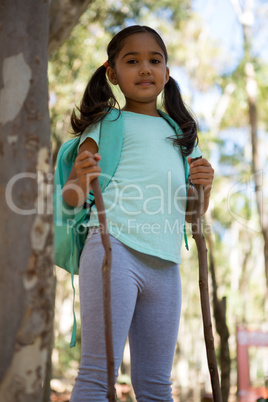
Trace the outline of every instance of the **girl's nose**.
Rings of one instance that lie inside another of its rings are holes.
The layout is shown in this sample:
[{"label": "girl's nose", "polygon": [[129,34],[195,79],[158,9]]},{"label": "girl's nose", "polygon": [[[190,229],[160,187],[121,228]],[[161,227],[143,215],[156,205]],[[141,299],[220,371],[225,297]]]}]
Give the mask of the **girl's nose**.
[{"label": "girl's nose", "polygon": [[150,75],[151,73],[151,69],[149,65],[145,64],[144,64],[140,70],[140,75]]}]

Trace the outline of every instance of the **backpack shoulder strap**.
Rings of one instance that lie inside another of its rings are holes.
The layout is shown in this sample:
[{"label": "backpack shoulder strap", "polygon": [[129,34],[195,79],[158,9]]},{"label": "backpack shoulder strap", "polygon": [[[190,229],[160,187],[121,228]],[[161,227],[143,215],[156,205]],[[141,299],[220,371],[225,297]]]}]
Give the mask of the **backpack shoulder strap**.
[{"label": "backpack shoulder strap", "polygon": [[[117,168],[121,154],[124,134],[123,118],[121,112],[113,108],[101,123],[99,151],[102,157],[99,163],[103,173],[100,178],[101,189],[103,190],[107,187]],[[58,153],[57,160],[57,167],[55,173],[55,180],[60,185],[64,186],[70,174],[71,170],[79,149],[80,137],[72,139],[65,142],[61,147]]]},{"label": "backpack shoulder strap", "polygon": [[[64,210],[70,216],[71,211],[74,211],[74,208],[67,205],[64,201],[62,197],[62,190],[69,176],[73,166],[74,161],[77,155],[79,146],[80,139],[79,137],[67,141],[62,145],[58,153],[57,158],[56,167],[54,175],[54,220],[59,226],[61,220],[65,219],[65,215]],[[62,208],[64,205],[64,209]]]},{"label": "backpack shoulder strap", "polygon": [[[124,135],[124,126],[123,119],[122,115],[120,111],[116,109],[111,109],[107,116],[101,121],[100,135],[99,148],[98,152],[100,153],[101,157],[99,164],[102,170],[101,174],[99,178],[100,186],[102,191],[107,187],[111,180],[118,166],[121,155],[122,148]],[[88,196],[87,202],[92,205],[92,201],[94,204],[94,197],[91,191]]]},{"label": "backpack shoulder strap", "polygon": [[[167,120],[174,130],[177,136],[181,136],[182,134],[181,130],[176,122],[167,114],[161,110],[159,109],[158,111],[161,116]],[[187,208],[187,204],[189,185],[189,169],[187,159],[186,157],[182,155],[183,159],[184,169],[185,174],[186,192],[186,206]],[[187,236],[186,229],[186,225],[184,221],[184,236],[185,246],[188,251],[189,249]]]},{"label": "backpack shoulder strap", "polygon": [[[158,110],[159,114],[164,118],[165,118],[175,131],[176,135],[181,136],[182,134],[181,130],[178,125],[171,117],[161,110]],[[185,174],[185,181],[187,185],[188,183],[188,170],[189,172],[187,159],[186,157],[182,155],[183,159]]]},{"label": "backpack shoulder strap", "polygon": [[57,156],[57,160],[54,180],[63,187],[67,180],[70,174],[73,164],[78,152],[78,150],[80,139],[78,136],[77,138],[71,139],[65,142],[60,148]]},{"label": "backpack shoulder strap", "polygon": [[124,127],[122,114],[116,109],[112,109],[109,113],[101,123],[100,139],[99,148],[99,152],[101,155],[101,159],[98,165],[102,168],[102,173],[99,179],[102,191],[107,187],[111,180],[118,166],[121,154],[124,134]]}]

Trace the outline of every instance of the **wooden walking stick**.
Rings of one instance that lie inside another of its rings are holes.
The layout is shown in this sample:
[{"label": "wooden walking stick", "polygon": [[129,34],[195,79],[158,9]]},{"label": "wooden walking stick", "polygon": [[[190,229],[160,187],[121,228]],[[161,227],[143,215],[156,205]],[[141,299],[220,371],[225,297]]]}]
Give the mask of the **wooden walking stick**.
[{"label": "wooden walking stick", "polygon": [[221,391],[218,371],[215,351],[210,308],[208,282],[208,270],[207,251],[205,239],[202,231],[201,218],[201,213],[204,200],[204,189],[202,185],[195,185],[194,190],[195,194],[194,198],[192,216],[192,234],[197,246],[199,266],[199,282],[201,305],[203,324],[203,328],[206,347],[207,358],[213,394],[213,398],[214,402],[222,402],[222,396]]},{"label": "wooden walking stick", "polygon": [[109,402],[115,402],[115,389],[114,385],[115,377],[115,370],[113,346],[112,321],[111,300],[111,273],[112,251],[110,240],[107,228],[107,224],[105,210],[100,185],[98,179],[94,179],[91,184],[94,195],[96,207],[98,212],[99,224],[101,231],[101,238],[105,253],[103,261],[102,270],[103,292],[103,303],[104,313],[105,333],[106,351],[107,367],[107,376],[108,374],[107,383],[108,383],[107,398]]}]

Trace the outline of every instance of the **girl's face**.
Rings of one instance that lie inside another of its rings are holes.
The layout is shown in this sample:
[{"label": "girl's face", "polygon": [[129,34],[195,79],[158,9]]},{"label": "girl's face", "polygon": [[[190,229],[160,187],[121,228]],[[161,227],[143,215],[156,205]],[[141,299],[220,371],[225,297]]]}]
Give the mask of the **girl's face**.
[{"label": "girl's face", "polygon": [[107,72],[108,78],[114,85],[118,84],[126,99],[126,104],[124,109],[131,111],[141,110],[146,107],[146,110],[156,111],[156,105],[157,97],[163,89],[169,78],[169,70],[166,64],[164,53],[152,34],[148,33],[140,33],[131,35],[127,38],[123,47],[119,53],[115,63],[115,68],[108,67]]}]

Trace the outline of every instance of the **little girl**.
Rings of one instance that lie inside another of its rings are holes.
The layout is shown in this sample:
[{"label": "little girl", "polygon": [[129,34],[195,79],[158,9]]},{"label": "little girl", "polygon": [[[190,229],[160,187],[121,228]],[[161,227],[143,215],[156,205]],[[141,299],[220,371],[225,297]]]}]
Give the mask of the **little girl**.
[{"label": "little girl", "polygon": [[[181,304],[181,287],[179,265],[181,261],[180,252],[185,218],[186,200],[185,171],[183,158],[187,157],[191,183],[204,185],[205,199],[203,213],[207,211],[214,173],[210,163],[202,158],[192,162],[192,158],[202,156],[197,144],[197,132],[196,123],[184,105],[176,81],[170,77],[167,65],[167,53],[165,45],[156,31],[146,26],[131,26],[117,33],[107,47],[108,59],[93,75],[86,88],[79,110],[79,117],[73,112],[71,119],[74,132],[81,136],[79,152],[68,180],[63,189],[63,197],[66,203],[75,207],[84,203],[91,189],[90,182],[102,174],[98,165],[102,155],[98,154],[101,123],[105,117],[115,112],[115,105],[124,121],[124,135],[120,160],[116,172],[103,194],[113,255],[111,277],[113,336],[116,376],[122,359],[125,342],[128,335],[131,354],[131,378],[137,401],[142,402],[153,401],[172,402],[170,378],[179,325]],[[70,402],[106,402],[107,381],[102,294],[102,283],[101,268],[104,254],[96,210],[93,205],[89,222],[89,234],[80,259],[79,279],[82,334],[81,362]],[[119,86],[125,98],[125,105],[121,111],[108,82]],[[157,97],[162,91],[165,113],[157,109]],[[186,219],[190,222],[191,216],[186,213]],[[174,124],[180,127],[175,132]],[[79,186],[79,194],[74,190]]]}]

